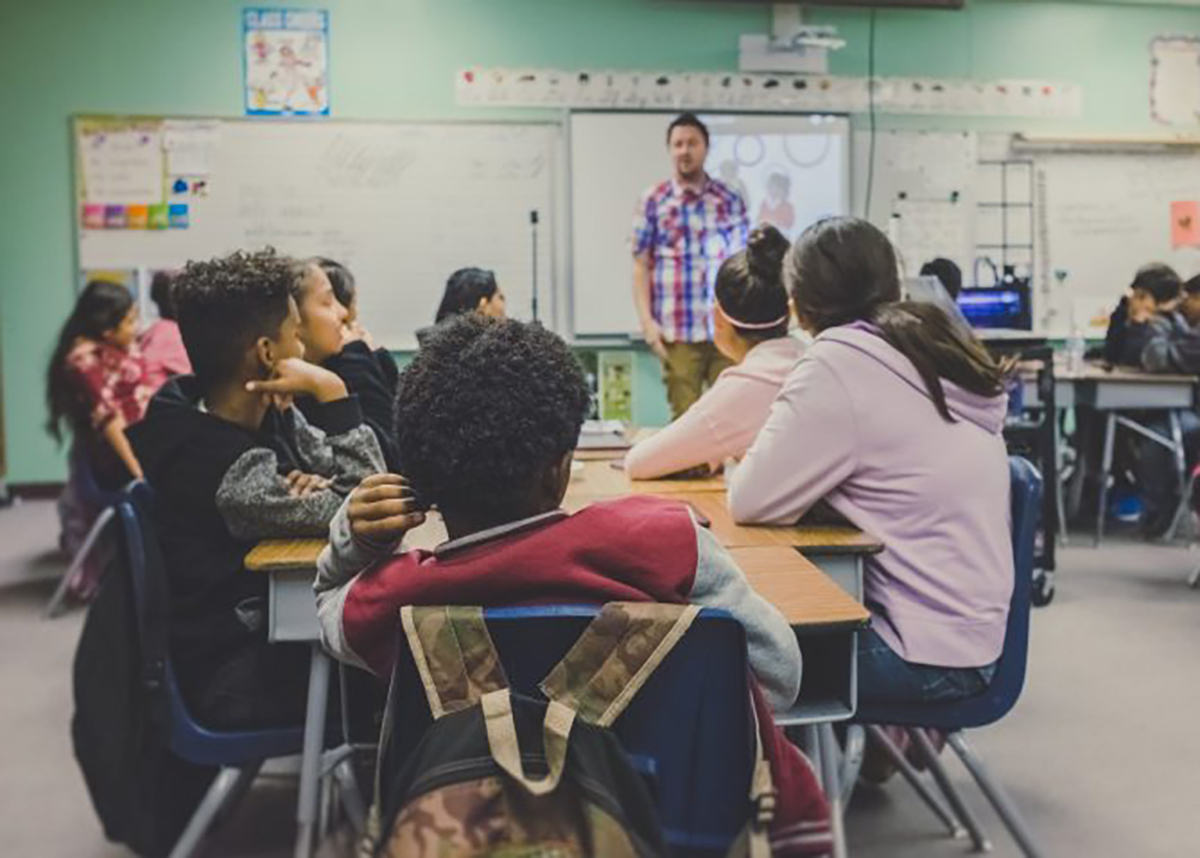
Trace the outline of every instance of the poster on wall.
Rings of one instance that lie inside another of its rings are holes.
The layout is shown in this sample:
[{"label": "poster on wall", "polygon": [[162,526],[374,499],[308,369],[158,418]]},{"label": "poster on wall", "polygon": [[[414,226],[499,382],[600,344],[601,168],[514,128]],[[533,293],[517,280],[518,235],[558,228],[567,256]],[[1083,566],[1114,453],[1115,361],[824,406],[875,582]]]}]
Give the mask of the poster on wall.
[{"label": "poster on wall", "polygon": [[1200,40],[1193,37],[1160,37],[1153,40],[1150,46],[1151,58],[1150,106],[1153,119],[1163,124],[1178,125],[1194,125],[1200,122]]},{"label": "poster on wall", "polygon": [[329,115],[329,15],[325,9],[250,8],[243,12],[243,33],[245,93],[245,110],[247,115],[262,116],[297,115]]}]

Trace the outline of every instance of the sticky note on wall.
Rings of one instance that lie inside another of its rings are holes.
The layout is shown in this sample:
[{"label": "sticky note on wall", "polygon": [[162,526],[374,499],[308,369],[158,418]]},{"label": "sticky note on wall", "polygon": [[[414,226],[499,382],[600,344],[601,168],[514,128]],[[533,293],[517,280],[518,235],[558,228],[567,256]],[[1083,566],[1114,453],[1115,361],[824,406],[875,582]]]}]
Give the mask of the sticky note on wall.
[{"label": "sticky note on wall", "polygon": [[105,207],[104,224],[106,229],[125,229],[127,225],[127,220],[126,207],[123,205],[109,205]]},{"label": "sticky note on wall", "polygon": [[1176,201],[1171,203],[1171,240],[1173,250],[1182,247],[1195,247],[1200,246],[1200,202],[1194,201]]},{"label": "sticky note on wall", "polygon": [[150,205],[147,214],[147,229],[154,230],[160,230],[167,229],[169,224],[167,203]]},{"label": "sticky note on wall", "polygon": [[86,203],[82,206],[81,220],[84,229],[103,229],[105,226],[105,206],[100,204]]},{"label": "sticky note on wall", "polygon": [[147,228],[148,220],[148,206],[144,205],[131,205],[126,208],[127,223],[126,225],[128,229],[136,229],[143,230]]},{"label": "sticky note on wall", "polygon": [[185,229],[189,227],[189,205],[185,203],[173,203],[169,205],[168,214],[168,221],[170,229]]}]

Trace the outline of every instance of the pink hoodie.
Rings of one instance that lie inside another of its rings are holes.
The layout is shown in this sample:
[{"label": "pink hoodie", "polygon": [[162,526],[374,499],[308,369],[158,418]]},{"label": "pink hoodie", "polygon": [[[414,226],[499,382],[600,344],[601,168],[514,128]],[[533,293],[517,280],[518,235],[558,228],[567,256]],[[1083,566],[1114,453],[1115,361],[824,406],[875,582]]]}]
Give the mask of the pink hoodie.
[{"label": "pink hoodie", "polygon": [[729,479],[729,504],[738,522],[790,523],[823,498],[858,527],[880,538],[886,549],[866,563],[865,601],[873,616],[873,627],[896,652],[910,662],[945,667],[980,667],[994,662],[1001,652],[1014,575],[1009,528],[1009,474],[1002,432],[1007,396],[980,397],[942,380],[948,406],[956,422],[948,423],[938,414],[915,367],[867,326],[858,324],[825,330],[789,376],[760,435]]}]

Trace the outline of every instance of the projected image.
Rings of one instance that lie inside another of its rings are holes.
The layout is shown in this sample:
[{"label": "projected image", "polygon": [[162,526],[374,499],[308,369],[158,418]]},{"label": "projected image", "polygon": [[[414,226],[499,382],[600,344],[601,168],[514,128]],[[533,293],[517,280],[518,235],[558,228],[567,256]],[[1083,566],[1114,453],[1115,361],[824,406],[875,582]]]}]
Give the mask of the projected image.
[{"label": "projected image", "polygon": [[784,133],[755,130],[753,118],[729,116],[704,116],[712,134],[708,165],[709,172],[739,193],[746,203],[752,224],[770,223],[793,240],[806,227],[819,219],[845,213],[846,207],[844,133],[827,122],[824,117],[811,117],[809,125]]}]

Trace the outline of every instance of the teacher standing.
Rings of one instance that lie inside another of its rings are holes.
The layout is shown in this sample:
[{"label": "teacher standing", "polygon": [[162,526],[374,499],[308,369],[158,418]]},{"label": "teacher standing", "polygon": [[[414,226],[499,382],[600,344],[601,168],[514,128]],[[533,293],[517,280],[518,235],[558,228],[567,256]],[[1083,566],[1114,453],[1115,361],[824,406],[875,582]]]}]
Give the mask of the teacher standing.
[{"label": "teacher standing", "polygon": [[660,358],[673,417],[681,415],[730,363],[713,345],[713,284],[721,261],[745,247],[749,229],[745,202],[731,187],[709,176],[704,168],[709,146],[709,130],[694,114],[684,112],[669,124],[666,139],[674,174],[672,178],[649,189],[642,198],[635,215],[632,240],[634,300],[645,342]]}]

